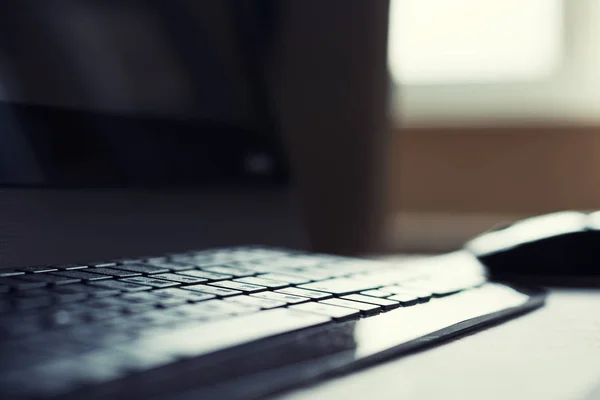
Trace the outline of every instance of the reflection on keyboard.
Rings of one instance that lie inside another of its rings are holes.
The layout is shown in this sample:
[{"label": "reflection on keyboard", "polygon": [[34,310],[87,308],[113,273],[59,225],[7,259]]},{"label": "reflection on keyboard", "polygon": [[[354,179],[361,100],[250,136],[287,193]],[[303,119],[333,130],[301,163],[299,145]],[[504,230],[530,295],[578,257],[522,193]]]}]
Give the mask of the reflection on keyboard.
[{"label": "reflection on keyboard", "polygon": [[[16,388],[25,383],[17,372],[27,370],[44,375],[36,389],[48,394],[58,384],[47,377],[59,365],[76,375],[90,356],[105,351],[120,351],[121,357],[129,356],[136,361],[135,369],[148,369],[170,362],[169,357],[161,358],[156,350],[157,339],[163,346],[164,354],[194,356],[247,341],[316,325],[369,317],[402,307],[410,307],[481,285],[485,279],[474,275],[429,276],[417,271],[401,269],[388,263],[325,255],[299,253],[259,247],[239,247],[164,256],[155,258],[58,266],[29,267],[0,271],[0,397],[4,388]],[[188,340],[198,334],[211,340]],[[230,339],[225,333],[240,333]],[[145,357],[152,351],[155,357]]]}]

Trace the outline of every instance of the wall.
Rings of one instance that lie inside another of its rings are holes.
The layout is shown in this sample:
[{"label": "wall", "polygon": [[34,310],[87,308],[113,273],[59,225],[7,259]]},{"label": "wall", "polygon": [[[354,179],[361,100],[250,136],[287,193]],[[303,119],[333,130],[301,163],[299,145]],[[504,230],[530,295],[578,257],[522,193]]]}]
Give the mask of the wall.
[{"label": "wall", "polygon": [[586,126],[555,126],[539,124],[524,126],[517,125],[481,128],[409,128],[395,133],[391,150],[391,203],[395,218],[391,228],[392,247],[415,250],[443,250],[458,246],[467,238],[490,227],[497,222],[563,209],[596,209],[600,207],[600,127]]}]

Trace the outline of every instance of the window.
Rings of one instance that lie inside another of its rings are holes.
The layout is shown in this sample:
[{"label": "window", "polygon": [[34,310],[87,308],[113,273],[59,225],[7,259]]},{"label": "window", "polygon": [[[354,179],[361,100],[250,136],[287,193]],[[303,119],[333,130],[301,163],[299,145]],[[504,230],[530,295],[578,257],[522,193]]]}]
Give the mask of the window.
[{"label": "window", "polygon": [[467,123],[513,122],[517,121],[588,122],[597,123],[600,119],[600,45],[600,1],[585,0],[391,0],[389,36],[389,67],[396,84],[395,99],[397,113],[403,123],[410,125],[459,125]]},{"label": "window", "polygon": [[538,80],[552,75],[559,66],[562,48],[562,27],[563,13],[561,0],[396,0],[391,3],[390,22],[390,46],[389,50],[391,71],[396,81],[402,84],[445,84],[499,82],[525,80]]}]

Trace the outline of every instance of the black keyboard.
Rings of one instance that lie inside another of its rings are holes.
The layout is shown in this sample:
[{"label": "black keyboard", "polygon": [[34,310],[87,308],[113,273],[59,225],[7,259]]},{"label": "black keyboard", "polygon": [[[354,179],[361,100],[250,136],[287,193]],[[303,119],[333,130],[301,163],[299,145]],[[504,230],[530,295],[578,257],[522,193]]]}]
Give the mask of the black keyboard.
[{"label": "black keyboard", "polygon": [[[382,338],[376,339],[384,348],[366,355],[371,356],[432,332],[484,316],[540,306],[539,298],[504,286],[489,284],[481,273],[444,273],[441,268],[400,268],[389,263],[258,247],[237,247],[148,258],[56,266],[39,266],[0,271],[0,398],[18,398],[90,395],[89,388],[95,387],[91,397],[148,396],[154,378],[176,382],[173,388],[164,383],[151,391],[152,395],[172,397],[175,389],[207,390],[215,396],[252,398],[251,392],[241,391],[244,376],[268,371],[309,359],[331,359],[332,354],[347,356],[337,367],[351,365],[359,359],[356,349],[366,342],[357,335],[368,320],[381,324],[395,315],[404,319],[409,325],[413,314],[422,319],[429,311],[437,324],[426,327],[420,322],[407,327],[406,332],[422,327],[413,339],[397,334],[387,346]],[[184,374],[174,368],[201,368],[203,360],[210,360],[211,372],[206,379],[183,380]],[[254,394],[259,397],[274,387],[287,386],[301,380],[297,372],[293,377]],[[321,338],[306,342],[289,333],[311,332]],[[443,307],[465,310],[450,318]],[[288,351],[284,361],[274,361],[273,355]],[[240,349],[237,355],[222,356],[234,348]],[[485,302],[483,308],[475,310],[471,304]],[[485,303],[492,294],[499,304]],[[306,343],[301,351],[296,351],[302,340]],[[347,350],[354,350],[350,360]]]}]

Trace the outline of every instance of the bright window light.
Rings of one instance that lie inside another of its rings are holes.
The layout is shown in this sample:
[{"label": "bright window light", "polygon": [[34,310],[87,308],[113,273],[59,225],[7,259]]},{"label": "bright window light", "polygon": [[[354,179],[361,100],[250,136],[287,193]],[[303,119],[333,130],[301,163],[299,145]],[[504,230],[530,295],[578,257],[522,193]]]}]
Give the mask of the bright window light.
[{"label": "bright window light", "polygon": [[391,0],[389,36],[389,58],[391,73],[398,84],[446,84],[502,82],[539,80],[549,76],[559,67],[562,56],[563,24],[563,0]]}]

